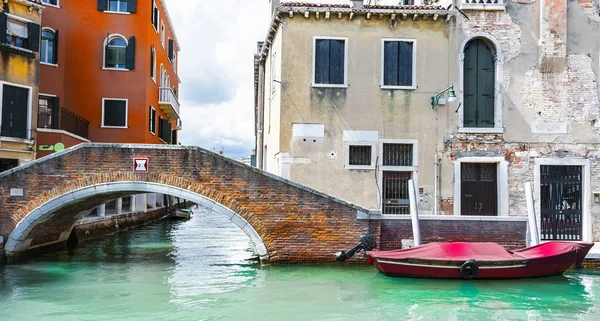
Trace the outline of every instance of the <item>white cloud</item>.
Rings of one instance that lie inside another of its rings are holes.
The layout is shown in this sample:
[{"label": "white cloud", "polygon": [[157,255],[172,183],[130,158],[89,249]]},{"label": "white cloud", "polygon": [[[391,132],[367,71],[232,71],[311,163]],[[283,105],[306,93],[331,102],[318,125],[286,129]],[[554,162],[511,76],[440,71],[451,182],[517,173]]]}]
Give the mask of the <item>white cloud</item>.
[{"label": "white cloud", "polygon": [[[182,50],[179,56],[179,76],[181,80],[181,114],[183,122],[183,129],[180,134],[182,144],[199,146],[209,149],[224,150],[225,154],[235,158],[249,155],[254,147],[254,91],[253,56],[256,51],[256,42],[264,40],[270,23],[271,14],[270,1],[264,0],[167,0],[168,9]],[[305,2],[350,3],[346,0],[306,0]]]}]

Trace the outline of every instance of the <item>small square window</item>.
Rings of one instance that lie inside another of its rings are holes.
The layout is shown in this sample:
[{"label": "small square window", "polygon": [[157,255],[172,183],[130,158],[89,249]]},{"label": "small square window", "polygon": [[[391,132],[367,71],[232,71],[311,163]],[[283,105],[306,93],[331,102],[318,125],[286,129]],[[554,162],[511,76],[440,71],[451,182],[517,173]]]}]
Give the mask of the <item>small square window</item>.
[{"label": "small square window", "polygon": [[366,143],[356,142],[351,143],[346,143],[346,157],[345,168],[348,169],[367,169],[365,170],[375,169],[375,143],[365,142]]},{"label": "small square window", "polygon": [[149,124],[149,129],[152,134],[155,134],[156,132],[156,110],[151,106],[150,105],[150,110],[149,119],[150,123]]},{"label": "small square window", "polygon": [[108,127],[127,128],[127,100],[113,99],[103,99],[103,127]]},{"label": "small square window", "polygon": [[413,144],[395,144],[383,143],[383,155],[382,162],[383,166],[413,166]]}]

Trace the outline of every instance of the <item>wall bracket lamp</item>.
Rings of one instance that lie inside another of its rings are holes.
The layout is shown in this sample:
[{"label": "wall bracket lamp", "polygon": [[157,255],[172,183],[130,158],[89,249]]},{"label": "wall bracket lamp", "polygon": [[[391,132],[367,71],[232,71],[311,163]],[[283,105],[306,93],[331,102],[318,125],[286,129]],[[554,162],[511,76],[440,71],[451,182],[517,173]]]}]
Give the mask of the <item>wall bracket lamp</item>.
[{"label": "wall bracket lamp", "polygon": [[448,99],[449,102],[452,102],[456,100],[456,96],[453,84],[448,87],[439,93],[432,97],[431,98],[431,103],[432,109],[439,104],[440,100],[441,99],[445,96],[446,92],[449,92]]}]

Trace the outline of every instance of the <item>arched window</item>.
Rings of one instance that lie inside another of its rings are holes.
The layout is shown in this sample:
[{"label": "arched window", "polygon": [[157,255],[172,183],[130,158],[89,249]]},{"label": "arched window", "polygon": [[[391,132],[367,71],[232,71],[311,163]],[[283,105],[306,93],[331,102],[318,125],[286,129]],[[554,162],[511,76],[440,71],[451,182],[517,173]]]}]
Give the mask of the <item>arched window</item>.
[{"label": "arched window", "polygon": [[151,77],[155,82],[156,80],[156,54],[154,46],[152,46],[151,49],[151,66],[150,73]]},{"label": "arched window", "polygon": [[57,64],[57,52],[56,33],[49,29],[44,28],[42,32],[41,56],[40,58],[41,62],[51,64]]},{"label": "arched window", "polygon": [[160,66],[160,87],[164,87],[165,83],[165,73],[164,66],[162,63]]},{"label": "arched window", "polygon": [[496,112],[495,108],[496,94],[496,50],[493,44],[485,38],[475,38],[466,43],[464,50],[464,59],[463,74],[464,78],[463,89],[464,104],[463,111],[463,127],[480,128],[491,128],[495,127],[495,118]]},{"label": "arched window", "polygon": [[115,36],[108,39],[105,50],[105,60],[104,67],[107,68],[123,69],[127,69],[127,41],[119,36]]}]

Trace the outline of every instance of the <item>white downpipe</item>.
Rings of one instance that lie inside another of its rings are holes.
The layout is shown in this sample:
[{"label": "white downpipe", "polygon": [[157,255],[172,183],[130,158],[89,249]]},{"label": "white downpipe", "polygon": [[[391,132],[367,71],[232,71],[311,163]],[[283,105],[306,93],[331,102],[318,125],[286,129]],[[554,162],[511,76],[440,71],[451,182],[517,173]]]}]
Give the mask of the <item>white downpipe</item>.
[{"label": "white downpipe", "polygon": [[538,229],[536,221],[535,206],[533,196],[532,188],[530,182],[525,182],[525,192],[527,207],[528,218],[530,237],[530,242],[529,246],[537,245],[540,243],[539,238]]},{"label": "white downpipe", "polygon": [[435,157],[434,166],[434,215],[438,215],[438,207],[439,203],[438,196],[438,187],[439,165],[438,160],[437,153],[433,156]]},{"label": "white downpipe", "polygon": [[409,190],[410,212],[411,213],[412,225],[414,244],[415,247],[421,245],[420,229],[419,225],[418,212],[418,208],[416,195],[416,191],[413,180],[409,180],[408,184]]}]

